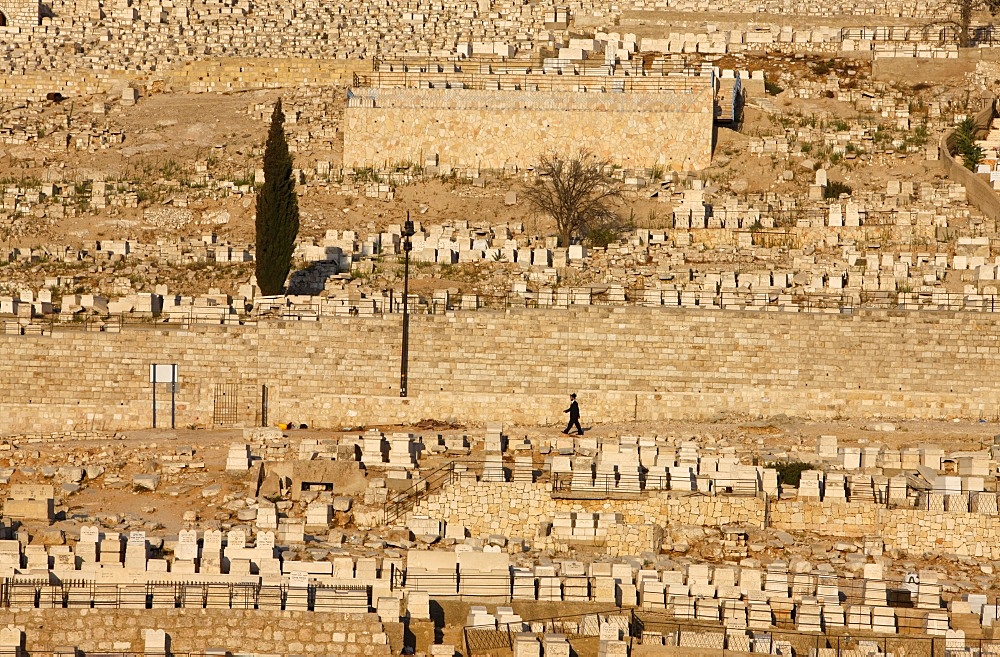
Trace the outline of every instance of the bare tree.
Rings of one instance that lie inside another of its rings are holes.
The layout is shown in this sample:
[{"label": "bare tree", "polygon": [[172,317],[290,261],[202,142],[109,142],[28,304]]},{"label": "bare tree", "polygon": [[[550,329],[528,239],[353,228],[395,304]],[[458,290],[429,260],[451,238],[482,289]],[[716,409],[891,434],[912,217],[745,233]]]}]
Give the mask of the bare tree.
[{"label": "bare tree", "polygon": [[575,236],[580,236],[616,223],[618,218],[612,205],[622,197],[619,185],[606,173],[609,163],[584,151],[571,158],[554,154],[542,155],[536,169],[536,179],[524,192],[525,198],[536,211],[550,215],[556,221],[560,247],[568,247]]},{"label": "bare tree", "polygon": [[964,47],[969,47],[973,45],[971,25],[974,14],[980,11],[987,11],[992,16],[996,16],[1000,11],[1000,0],[945,0],[940,7],[942,14],[951,17],[936,20],[929,25],[949,25],[958,30],[959,46]]}]

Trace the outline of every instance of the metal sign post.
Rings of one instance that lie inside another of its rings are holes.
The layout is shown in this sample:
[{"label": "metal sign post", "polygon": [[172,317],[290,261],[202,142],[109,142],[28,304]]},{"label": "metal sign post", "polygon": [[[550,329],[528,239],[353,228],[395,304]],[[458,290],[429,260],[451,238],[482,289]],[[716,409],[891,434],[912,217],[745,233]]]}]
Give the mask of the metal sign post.
[{"label": "metal sign post", "polygon": [[170,429],[175,428],[176,414],[176,388],[178,380],[178,368],[177,364],[150,364],[150,381],[152,385],[152,427],[157,429],[157,406],[156,391],[158,383],[169,383],[171,387],[171,412]]},{"label": "metal sign post", "polygon": [[409,262],[412,245],[411,238],[415,234],[414,225],[410,218],[408,211],[402,234],[404,255],[404,282],[403,305],[401,357],[400,382],[400,397],[407,398],[408,376],[408,351],[409,327],[408,294]]}]

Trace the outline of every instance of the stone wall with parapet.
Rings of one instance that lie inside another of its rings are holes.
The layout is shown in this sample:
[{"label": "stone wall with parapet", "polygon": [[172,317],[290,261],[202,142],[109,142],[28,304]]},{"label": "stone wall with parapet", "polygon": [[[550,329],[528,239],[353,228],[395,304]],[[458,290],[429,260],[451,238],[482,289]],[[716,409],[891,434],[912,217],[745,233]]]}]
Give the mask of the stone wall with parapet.
[{"label": "stone wall with parapet", "polygon": [[861,502],[791,501],[773,502],[770,513],[771,527],[788,531],[816,531],[819,527],[824,535],[851,538],[880,535],[886,547],[917,555],[927,552],[936,553],[948,553],[992,559],[1000,558],[1000,516],[981,513],[930,511],[890,508],[872,503]]},{"label": "stone wall with parapet", "polygon": [[119,91],[129,84],[143,90],[147,84],[192,92],[227,92],[303,86],[326,87],[351,83],[355,73],[370,70],[371,64],[366,60],[319,60],[284,58],[262,59],[232,58],[207,58],[194,62],[184,62],[173,68],[153,73],[143,73],[97,69],[75,68],[71,70],[30,72],[2,76],[0,80],[0,100],[28,101],[43,101],[48,93],[59,93],[68,98],[73,98]]},{"label": "stone wall with parapet", "polygon": [[[633,554],[657,547],[662,535],[655,529],[681,525],[716,527],[730,524],[761,528],[765,521],[765,505],[763,499],[748,497],[692,495],[684,496],[663,492],[632,500],[569,500],[552,498],[550,485],[543,483],[523,483],[478,482],[472,479],[461,479],[420,502],[410,515],[425,516],[466,527],[472,536],[502,535],[544,544],[559,544],[559,538],[541,536],[538,531],[541,523],[552,520],[557,513],[619,513],[622,522],[609,531],[605,547],[610,554]],[[947,553],[993,559],[1000,558],[1000,516],[980,513],[942,512],[889,508],[873,503],[782,500],[770,502],[770,524],[771,528],[794,532],[816,532],[819,527],[823,535],[844,538],[881,537],[887,549],[897,549],[910,554]]]},{"label": "stone wall with parapet", "polygon": [[631,169],[659,165],[678,170],[702,169],[710,165],[714,111],[712,87],[706,82],[691,91],[608,93],[434,89],[355,89],[345,113],[344,166],[358,168],[412,162],[421,164],[436,156],[439,165],[459,168],[496,169],[536,165],[541,155],[552,153],[567,154],[582,149]]},{"label": "stone wall with parapet", "polygon": [[59,93],[68,98],[79,97],[107,93],[116,88],[122,88],[127,82],[124,77],[118,74],[107,72],[76,71],[58,72],[42,71],[0,76],[0,101],[44,101],[48,93]]},{"label": "stone wall with parapet", "polygon": [[163,629],[169,638],[169,652],[176,654],[204,654],[208,648],[223,648],[230,654],[238,653],[323,655],[346,654],[369,657],[390,655],[391,650],[382,625],[375,614],[352,615],[336,613],[223,609],[154,609],[132,610],[108,609],[66,609],[0,610],[0,625],[20,627],[25,630],[25,647],[28,654],[50,653],[58,646],[73,646],[85,653],[142,653],[145,648],[145,629]]},{"label": "stone wall with parapet", "polygon": [[[408,398],[398,397],[401,318],[397,315],[367,318],[333,317],[317,322],[276,321],[244,326],[200,326],[184,329],[126,327],[118,334],[57,327],[51,335],[0,335],[0,434],[91,430],[112,431],[151,427],[152,411],[151,363],[177,364],[180,378],[175,394],[177,425],[211,426],[218,383],[239,385],[239,422],[248,426],[260,421],[261,389],[266,385],[269,421],[299,421],[318,428],[363,424],[413,423],[430,417],[472,425],[496,422],[554,425],[564,421],[565,394],[579,392],[584,424],[675,419],[702,420],[729,413],[768,416],[783,414],[812,418],[993,418],[1000,407],[1000,389],[990,384],[1000,367],[1000,316],[991,313],[859,311],[852,315],[622,307],[582,307],[570,309],[459,312],[411,318]],[[160,425],[170,417],[170,389],[161,385],[157,397]]]},{"label": "stone wall with parapet", "polygon": [[366,60],[307,59],[299,58],[214,58],[182,63],[164,74],[165,81],[177,89],[184,89],[193,92],[225,92],[292,87],[326,87],[351,84],[355,73],[371,71],[371,62]]},{"label": "stone wall with parapet", "polygon": [[[420,501],[410,515],[425,516],[466,527],[473,536],[501,535],[532,540],[537,539],[540,522],[551,521],[557,513],[621,513],[621,539],[628,533],[627,525],[636,526],[655,525],[661,527],[677,525],[719,526],[731,524],[761,527],[764,520],[764,502],[761,498],[747,497],[689,495],[661,492],[637,499],[591,500],[553,499],[550,484],[518,482],[480,482],[470,478],[458,480],[438,493]],[[655,533],[643,531],[643,536],[651,540]],[[635,554],[637,546],[633,544],[626,553]],[[626,546],[627,541],[615,539],[614,543]],[[651,549],[652,545],[643,545],[641,549]]]}]

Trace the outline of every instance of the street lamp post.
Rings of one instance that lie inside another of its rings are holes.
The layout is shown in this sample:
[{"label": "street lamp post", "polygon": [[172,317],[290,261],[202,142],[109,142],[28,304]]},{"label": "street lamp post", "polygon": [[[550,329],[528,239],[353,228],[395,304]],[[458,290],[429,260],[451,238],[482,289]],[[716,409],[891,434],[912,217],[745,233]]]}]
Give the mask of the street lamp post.
[{"label": "street lamp post", "polygon": [[409,260],[412,247],[411,238],[415,233],[413,223],[410,219],[409,212],[407,212],[407,218],[404,224],[402,235],[403,239],[404,263],[404,278],[403,311],[401,357],[400,382],[400,397],[407,398],[408,352],[409,315],[408,308],[408,292]]}]

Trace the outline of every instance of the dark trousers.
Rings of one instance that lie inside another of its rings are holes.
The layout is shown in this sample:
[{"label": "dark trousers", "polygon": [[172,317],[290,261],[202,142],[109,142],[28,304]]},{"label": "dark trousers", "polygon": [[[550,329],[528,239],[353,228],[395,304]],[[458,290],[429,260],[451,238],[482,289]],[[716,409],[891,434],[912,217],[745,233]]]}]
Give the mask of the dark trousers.
[{"label": "dark trousers", "polygon": [[583,435],[583,431],[578,417],[570,417],[569,421],[566,428],[563,433],[569,433],[570,429],[575,426],[577,430],[578,434]]}]

